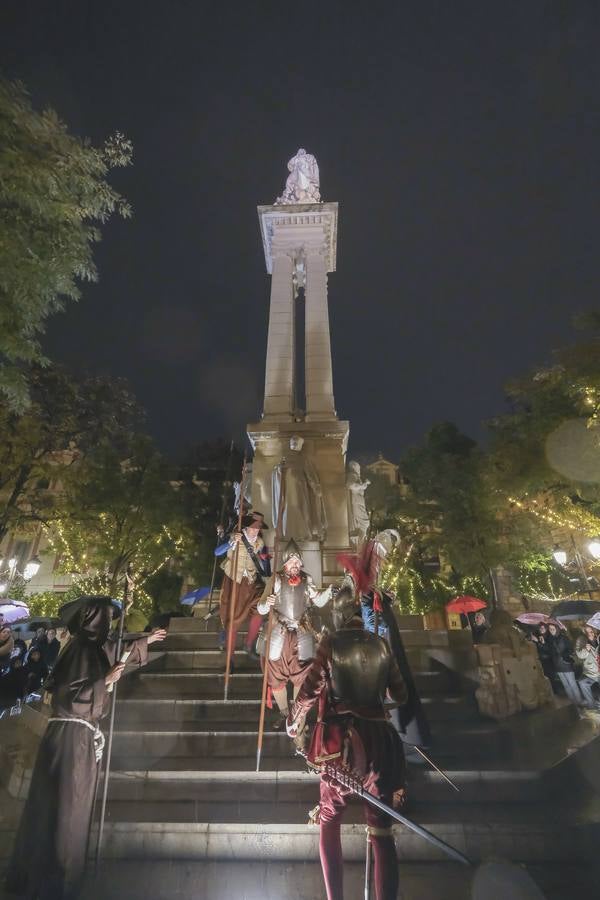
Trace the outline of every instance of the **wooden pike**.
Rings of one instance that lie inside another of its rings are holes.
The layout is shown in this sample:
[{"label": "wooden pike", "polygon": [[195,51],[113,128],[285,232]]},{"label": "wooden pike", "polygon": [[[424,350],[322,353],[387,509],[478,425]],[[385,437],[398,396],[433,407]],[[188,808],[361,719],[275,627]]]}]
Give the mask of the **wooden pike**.
[{"label": "wooden pike", "polygon": [[[228,697],[230,678],[230,671],[233,649],[234,617],[239,591],[239,584],[237,578],[237,572],[240,542],[238,540],[235,545],[232,561],[232,566],[231,571],[233,575],[231,592],[229,606],[229,616],[227,640],[227,646],[226,663],[224,687],[224,701],[228,701]],[[245,452],[244,457],[241,482],[240,487],[240,500],[238,516],[238,533],[241,533],[242,528],[243,510],[243,502],[245,491],[247,475],[246,454]]]},{"label": "wooden pike", "polygon": [[[103,836],[106,814],[108,791],[111,767],[112,748],[113,743],[118,682],[112,684],[109,725],[106,743],[103,790],[101,802],[97,841],[95,855],[95,872],[97,873],[102,850]],[[119,622],[115,658],[116,662],[121,660],[121,652],[123,641],[125,618],[131,604],[133,589],[132,563],[129,563],[125,573],[125,578],[123,600],[123,606]],[[98,762],[95,791],[97,792],[99,772],[102,762]],[[92,819],[90,819],[90,830],[92,823]],[[96,794],[94,798],[94,806],[96,799]]]},{"label": "wooden pike", "polygon": [[445,772],[436,765],[433,761],[418,745],[414,744],[414,748],[429,765],[442,776],[442,777],[456,792],[460,792],[460,788],[453,782]]},{"label": "wooden pike", "polygon": [[[219,523],[221,530],[224,526],[224,522],[227,499],[228,489],[230,485],[231,465],[233,457],[234,441],[232,438],[230,446],[227,469],[225,475],[223,486],[222,502]],[[214,555],[210,587],[208,611],[204,617],[204,621],[208,621],[213,614],[212,609],[212,605],[214,586],[216,577],[217,561],[217,557]],[[242,505],[244,497],[240,496],[240,507]]]},{"label": "wooden pike", "polygon": [[[273,621],[273,607],[269,611],[264,648],[264,666],[262,686],[260,714],[257,743],[256,772],[260,771],[261,760],[264,732],[264,727],[268,681],[268,663]],[[276,529],[274,545],[272,575],[263,595],[268,596],[272,593],[279,564],[280,545],[283,534],[283,515],[285,500],[286,472],[285,459],[281,460],[281,486],[278,504]]]},{"label": "wooden pike", "polygon": [[364,900],[371,900],[371,885],[372,863],[372,851],[371,836],[367,827],[366,847],[365,870],[364,893]]}]

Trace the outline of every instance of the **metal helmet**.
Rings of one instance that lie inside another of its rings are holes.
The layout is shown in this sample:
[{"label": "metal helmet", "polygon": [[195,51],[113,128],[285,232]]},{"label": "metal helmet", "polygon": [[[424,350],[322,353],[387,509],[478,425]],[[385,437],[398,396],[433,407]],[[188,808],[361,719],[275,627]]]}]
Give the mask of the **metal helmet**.
[{"label": "metal helmet", "polygon": [[334,595],[330,603],[331,616],[334,627],[336,631],[341,629],[358,613],[360,608],[356,596],[355,584],[351,576],[346,573],[339,589]]},{"label": "metal helmet", "polygon": [[376,534],[374,539],[377,552],[380,558],[385,559],[400,542],[400,537],[399,532],[395,529],[386,529]]},{"label": "metal helmet", "polygon": [[302,555],[300,550],[297,544],[294,539],[290,539],[284,551],[281,562],[283,566],[293,557],[297,557],[300,562],[301,567],[304,565]]}]

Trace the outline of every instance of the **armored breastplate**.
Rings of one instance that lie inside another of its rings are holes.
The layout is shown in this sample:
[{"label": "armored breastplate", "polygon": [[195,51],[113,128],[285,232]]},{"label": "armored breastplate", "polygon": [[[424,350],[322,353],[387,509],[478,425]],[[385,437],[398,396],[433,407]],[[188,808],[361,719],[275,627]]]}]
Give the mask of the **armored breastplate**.
[{"label": "armored breastplate", "polygon": [[360,629],[344,629],[337,632],[331,639],[332,659],[332,676],[331,680],[332,698],[335,702],[343,702],[351,706],[370,707],[382,706],[389,677],[391,654],[387,643],[382,639]]},{"label": "armored breastplate", "polygon": [[277,612],[282,619],[292,622],[298,622],[306,610],[307,605],[306,586],[306,582],[303,576],[299,585],[290,585],[284,574],[281,578],[281,587],[278,601],[275,607]]}]

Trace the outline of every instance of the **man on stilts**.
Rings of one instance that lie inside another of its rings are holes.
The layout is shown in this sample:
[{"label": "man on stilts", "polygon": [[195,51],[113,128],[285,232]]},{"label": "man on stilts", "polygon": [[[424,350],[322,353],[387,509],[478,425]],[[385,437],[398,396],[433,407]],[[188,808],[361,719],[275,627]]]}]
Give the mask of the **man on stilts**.
[{"label": "man on stilts", "polygon": [[[245,621],[249,619],[248,631],[245,642],[245,649],[250,658],[257,659],[254,646],[262,621],[262,614],[257,612],[257,603],[264,590],[265,580],[271,573],[269,556],[262,538],[262,529],[268,527],[261,512],[252,512],[242,520],[242,531],[232,533],[228,540],[216,548],[215,555],[220,556],[226,553],[226,559],[221,567],[224,573],[223,582],[220,595],[220,614],[222,629],[219,635],[219,647],[224,650],[230,623],[230,605],[235,597],[235,608],[232,612],[233,624],[232,645],[234,649],[237,631]],[[237,581],[237,593],[234,587]]]},{"label": "man on stilts", "polygon": [[[282,558],[282,569],[275,575],[272,593],[258,603],[257,610],[259,614],[266,615],[272,607],[274,620],[271,633],[268,660],[264,663],[267,667],[267,681],[281,714],[281,718],[275,727],[283,728],[288,711],[288,682],[292,684],[294,698],[298,692],[315,653],[315,636],[307,615],[310,606],[323,607],[331,599],[332,587],[318,591],[310,575],[303,570],[303,559],[296,543],[293,539],[288,542]],[[303,728],[299,728],[298,733],[300,738]]]},{"label": "man on stilts", "polygon": [[407,688],[408,696],[406,705],[391,712],[391,720],[405,744],[406,759],[410,762],[422,763],[422,758],[414,748],[418,747],[427,748],[431,743],[431,734],[428,721],[419,696],[393,608],[394,594],[380,587],[381,570],[386,559],[398,543],[399,533],[393,529],[386,529],[367,542],[352,567],[350,573],[360,593],[361,611],[365,629],[386,639],[395,658]]},{"label": "man on stilts", "polygon": [[[402,794],[405,771],[403,748],[398,733],[388,722],[384,705],[386,693],[398,704],[406,703],[407,691],[398,667],[386,641],[378,636],[364,631],[360,610],[352,589],[347,582],[332,600],[332,616],[335,632],[322,640],[287,720],[287,732],[293,737],[311,708],[318,704],[318,719],[307,756],[309,762],[318,768],[324,762],[332,762],[350,770],[361,780],[364,788],[392,807]],[[335,780],[321,774],[320,797],[317,819],[320,825],[320,855],[328,900],[343,900],[343,864],[340,832],[341,820],[350,792]],[[365,802],[369,839],[373,848],[375,892],[376,900],[396,900],[398,888],[398,867],[390,816]]]}]

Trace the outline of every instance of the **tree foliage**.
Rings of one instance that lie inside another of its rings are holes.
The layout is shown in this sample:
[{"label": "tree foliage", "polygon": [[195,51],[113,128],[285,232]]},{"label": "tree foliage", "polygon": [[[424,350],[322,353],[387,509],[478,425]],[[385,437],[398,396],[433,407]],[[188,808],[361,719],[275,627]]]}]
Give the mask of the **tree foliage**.
[{"label": "tree foliage", "polygon": [[74,378],[58,365],[47,368],[33,366],[28,379],[31,402],[24,414],[16,413],[6,398],[0,398],[0,541],[8,531],[21,528],[29,522],[38,522],[51,515],[55,492],[47,490],[52,482],[60,482],[76,460],[103,441],[109,440],[116,446],[139,428],[144,415],[124,381],[102,377]]},{"label": "tree foliage", "polygon": [[0,79],[0,390],[14,410],[23,411],[28,401],[28,386],[21,364],[46,364],[38,341],[48,317],[63,308],[67,301],[79,299],[81,281],[96,281],[97,273],[93,258],[93,246],[100,238],[100,228],[114,213],[126,218],[132,214],[129,204],[107,181],[110,168],[130,165],[132,144],[117,132],[98,148],[70,133],[53,110],[35,111],[23,85]]},{"label": "tree foliage", "polygon": [[[386,580],[413,607],[426,608],[457,593],[491,593],[490,576],[499,565],[510,568],[521,591],[533,598],[556,597],[583,590],[584,584],[573,581],[575,551],[583,552],[588,539],[600,533],[600,316],[587,316],[582,323],[588,331],[583,340],[558,352],[552,367],[536,370],[512,382],[507,389],[508,411],[489,422],[490,440],[485,450],[448,423],[433,427],[421,445],[408,452],[400,467],[410,483],[410,491],[401,503],[395,522],[402,536],[402,545],[389,563]],[[569,550],[570,562],[563,570],[551,558],[555,543]],[[429,565],[436,557],[441,560],[441,571],[433,572]],[[595,561],[587,559],[588,571],[594,575]]]},{"label": "tree foliage", "polygon": [[106,440],[83,455],[73,467],[56,502],[47,533],[54,550],[59,554],[61,570],[71,574],[82,592],[119,596],[122,592],[126,570],[131,566],[135,589],[135,604],[149,612],[152,606],[151,598],[146,590],[149,580],[179,556],[183,550],[185,524],[177,491],[171,482],[168,466],[148,438],[134,434],[125,450]]}]

